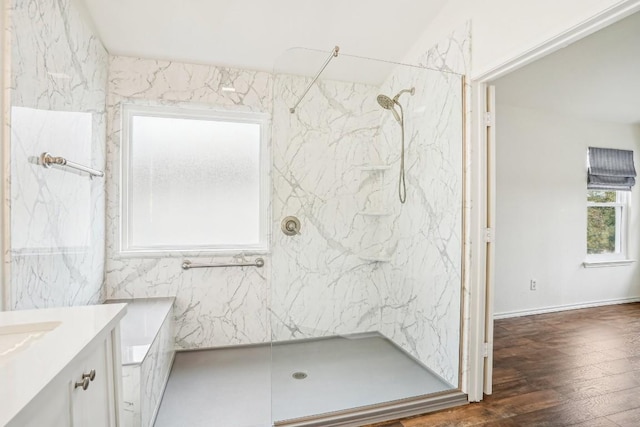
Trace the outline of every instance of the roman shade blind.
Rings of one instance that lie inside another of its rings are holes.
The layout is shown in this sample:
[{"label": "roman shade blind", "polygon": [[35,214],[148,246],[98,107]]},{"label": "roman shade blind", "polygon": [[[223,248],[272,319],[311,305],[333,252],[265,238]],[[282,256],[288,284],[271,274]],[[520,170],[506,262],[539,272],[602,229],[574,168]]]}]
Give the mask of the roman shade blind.
[{"label": "roman shade blind", "polygon": [[615,149],[588,147],[588,177],[587,188],[591,190],[617,190],[630,191],[635,184],[636,172],[633,157],[633,151]]}]

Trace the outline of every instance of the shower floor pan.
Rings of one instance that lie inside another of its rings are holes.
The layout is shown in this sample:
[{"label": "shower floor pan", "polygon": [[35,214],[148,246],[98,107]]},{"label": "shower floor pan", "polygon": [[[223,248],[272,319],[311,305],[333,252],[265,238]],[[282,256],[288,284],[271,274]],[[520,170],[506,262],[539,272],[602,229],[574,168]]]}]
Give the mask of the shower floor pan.
[{"label": "shower floor pan", "polygon": [[280,426],[359,426],[365,421],[372,422],[396,414],[406,416],[466,403],[466,396],[410,356],[382,335],[374,333],[348,336],[295,341],[266,345],[191,351],[177,353],[155,426],[166,427],[177,425],[235,427],[264,427],[273,425]]}]

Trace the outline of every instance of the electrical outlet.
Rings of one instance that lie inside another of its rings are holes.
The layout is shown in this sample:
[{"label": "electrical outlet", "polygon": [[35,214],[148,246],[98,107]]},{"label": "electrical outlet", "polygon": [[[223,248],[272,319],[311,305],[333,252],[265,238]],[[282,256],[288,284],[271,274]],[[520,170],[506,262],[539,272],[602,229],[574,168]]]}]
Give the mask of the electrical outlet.
[{"label": "electrical outlet", "polygon": [[537,289],[537,281],[535,279],[531,279],[530,282],[530,290],[532,291],[536,291]]}]

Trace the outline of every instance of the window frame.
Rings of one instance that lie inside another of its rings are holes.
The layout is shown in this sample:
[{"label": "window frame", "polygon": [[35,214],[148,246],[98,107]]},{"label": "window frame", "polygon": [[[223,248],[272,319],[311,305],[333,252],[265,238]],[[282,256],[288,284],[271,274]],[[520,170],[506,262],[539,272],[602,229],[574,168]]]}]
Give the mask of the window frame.
[{"label": "window frame", "polygon": [[588,209],[591,207],[612,207],[616,208],[616,222],[615,226],[616,240],[616,247],[614,253],[589,254],[587,245],[585,263],[605,263],[613,261],[620,261],[627,260],[628,249],[627,245],[628,237],[628,221],[630,201],[631,195],[629,191],[615,190],[607,190],[587,189],[587,199],[590,191],[616,191],[616,201],[600,203],[587,201],[587,221],[585,231],[585,242],[588,245],[586,239],[588,227]]},{"label": "window frame", "polygon": [[[185,106],[145,105],[130,103],[121,103],[121,115],[119,209],[118,254],[123,257],[152,256],[150,257],[193,256],[210,256],[215,255],[226,256],[258,254],[267,254],[270,250],[270,229],[271,217],[269,208],[271,204],[270,177],[270,154],[269,139],[270,115],[266,113],[212,109],[189,105]],[[157,117],[258,124],[260,127],[259,164],[260,195],[259,206],[259,242],[254,245],[219,245],[187,246],[171,245],[164,247],[131,247],[131,226],[130,222],[132,189],[131,166],[132,134],[133,116]]]}]

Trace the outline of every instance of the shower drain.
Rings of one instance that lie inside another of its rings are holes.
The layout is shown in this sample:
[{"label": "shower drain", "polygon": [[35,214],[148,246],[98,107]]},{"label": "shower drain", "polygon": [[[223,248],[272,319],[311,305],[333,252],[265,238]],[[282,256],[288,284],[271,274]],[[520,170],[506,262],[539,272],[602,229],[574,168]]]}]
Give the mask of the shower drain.
[{"label": "shower drain", "polygon": [[299,380],[301,380],[307,378],[307,373],[303,372],[294,372],[292,375],[293,378]]}]

